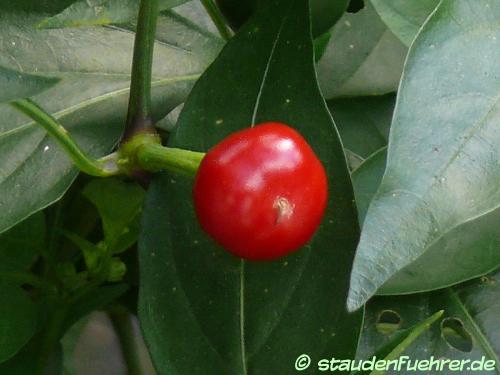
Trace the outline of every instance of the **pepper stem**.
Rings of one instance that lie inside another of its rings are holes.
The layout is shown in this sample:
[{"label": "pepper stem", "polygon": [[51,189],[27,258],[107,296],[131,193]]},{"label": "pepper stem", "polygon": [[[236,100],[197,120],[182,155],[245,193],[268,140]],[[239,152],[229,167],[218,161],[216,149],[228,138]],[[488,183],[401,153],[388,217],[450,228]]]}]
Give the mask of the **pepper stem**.
[{"label": "pepper stem", "polygon": [[29,99],[22,99],[11,102],[11,105],[32,119],[49,133],[60,145],[70,157],[76,166],[83,172],[96,177],[106,177],[116,175],[121,173],[120,169],[112,158],[105,158],[97,160],[92,158],[85,153],[76,143],[65,128],[51,115],[46,112],[38,105]]},{"label": "pepper stem", "polygon": [[136,155],[138,165],[143,169],[152,172],[157,172],[161,170],[164,170],[175,173],[182,174],[193,177],[196,173],[201,162],[205,155],[203,152],[198,152],[176,148],[165,147],[160,144],[150,143],[146,143],[138,147]]}]

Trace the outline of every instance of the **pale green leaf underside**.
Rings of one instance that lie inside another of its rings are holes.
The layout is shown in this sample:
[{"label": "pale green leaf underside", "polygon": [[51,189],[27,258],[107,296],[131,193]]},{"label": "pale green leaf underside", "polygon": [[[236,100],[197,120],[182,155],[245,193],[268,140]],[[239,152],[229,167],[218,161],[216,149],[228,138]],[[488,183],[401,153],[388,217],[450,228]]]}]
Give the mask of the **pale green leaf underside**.
[{"label": "pale green leaf underside", "polygon": [[331,31],[332,36],[326,49],[318,64],[318,77],[323,94],[328,99],[339,97],[380,95],[396,91],[400,78],[407,49],[391,32],[377,14],[370,2],[366,2],[365,7],[356,14],[346,13],[337,23]]},{"label": "pale green leaf underside", "polygon": [[[500,116],[499,98],[500,94],[500,29],[498,21],[500,14],[500,2],[489,0],[445,0],[426,24],[412,46],[401,84],[390,134],[387,167],[382,183],[368,210],[351,277],[351,286],[348,304],[350,309],[358,308],[396,273],[415,261],[440,264],[434,271],[448,279],[441,287],[488,272],[500,263],[500,237],[497,230],[500,201],[500,131],[498,127]],[[391,290],[401,292],[415,291],[415,286],[392,285]],[[419,276],[426,278],[428,273],[422,272]],[[417,287],[425,287],[425,281]]]},{"label": "pale green leaf underside", "polygon": [[[93,27],[78,29],[38,30],[33,27],[39,21],[39,17],[13,13],[0,15],[0,31],[5,42],[1,45],[0,64],[23,72],[59,78],[59,83],[42,93],[32,98],[58,119],[75,138],[79,145],[93,156],[100,156],[111,150],[121,135],[127,108],[134,33],[127,30],[113,27]],[[70,160],[47,135],[25,116],[17,112],[6,103],[0,106],[0,207],[2,211],[0,218],[0,232],[4,231],[31,214],[47,206],[62,196],[77,174]],[[154,115],[158,119],[182,102],[198,77],[220,48],[220,40],[193,27],[181,17],[168,15],[160,17],[154,59],[152,90]],[[165,30],[175,30],[175,34],[168,34]]]},{"label": "pale green leaf underside", "polygon": [[393,33],[408,47],[415,37],[427,18],[438,5],[440,0],[370,0],[382,19]]},{"label": "pale green leaf underside", "polygon": [[[60,13],[49,18],[42,20],[37,26],[41,28],[59,28],[98,25],[120,24],[129,22],[133,20],[137,17],[139,9],[140,1],[136,0],[80,0],[70,5]],[[160,10],[166,10],[182,4],[189,0],[159,0],[159,6]]]},{"label": "pale green leaf underside", "polygon": [[27,74],[0,66],[0,103],[6,102],[22,98],[30,97],[39,93],[47,89],[57,83],[58,79],[49,77],[39,76],[31,74]]}]

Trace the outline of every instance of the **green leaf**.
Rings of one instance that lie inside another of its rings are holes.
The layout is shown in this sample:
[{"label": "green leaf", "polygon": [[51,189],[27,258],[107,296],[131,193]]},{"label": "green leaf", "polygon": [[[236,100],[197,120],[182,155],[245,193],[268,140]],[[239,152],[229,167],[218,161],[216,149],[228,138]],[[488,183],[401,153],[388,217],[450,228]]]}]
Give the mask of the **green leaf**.
[{"label": "green leaf", "polygon": [[28,270],[33,264],[38,256],[44,249],[46,243],[45,240],[46,234],[45,219],[43,214],[39,213],[18,224],[7,232],[0,235],[0,279],[4,273],[13,273]]},{"label": "green leaf", "polygon": [[300,354],[308,352],[313,356],[327,355],[342,358],[353,358],[362,314],[348,314],[345,305],[348,276],[358,231],[352,188],[341,144],[315,79],[312,42],[308,33],[307,0],[273,1],[242,28],[198,82],[185,106],[168,145],[200,151],[204,151],[235,131],[266,121],[281,121],[294,127],[306,138],[325,165],[330,180],[330,201],[323,224],[309,244],[293,255],[273,262],[247,262],[232,256],[213,243],[197,224],[191,201],[191,181],[184,177],[163,174],[154,179],[148,192],[144,211],[143,232],[140,241],[140,290],[139,313],[142,328],[159,374],[230,374],[293,373],[295,361]]},{"label": "green leaf", "polygon": [[47,89],[57,83],[58,79],[30,74],[26,74],[15,70],[5,68],[0,65],[0,103],[6,102],[35,95]]},{"label": "green leaf", "polygon": [[[312,33],[314,37],[318,37],[326,32],[336,23],[346,10],[350,0],[310,0],[310,4],[312,23]],[[234,29],[238,29],[255,13],[257,9],[261,9],[268,4],[268,0],[216,0],[217,4],[226,18]],[[277,14],[278,17],[286,10],[280,9]]]},{"label": "green leaf", "polygon": [[175,8],[175,10],[170,10],[166,12],[174,13],[178,14],[178,15],[190,20],[193,24],[204,30],[209,32],[215,35],[220,35],[220,34],[215,25],[213,20],[210,17],[206,9],[200,0],[192,0]]},{"label": "green leaf", "polygon": [[[42,20],[37,26],[41,28],[59,28],[98,25],[119,24],[126,23],[135,19],[138,15],[140,0],[79,0],[71,5],[60,13],[52,17]],[[160,0],[159,9],[164,10],[172,8],[188,1],[189,0]]]},{"label": "green leaf", "polygon": [[[420,336],[403,354],[413,361],[417,359],[429,360],[432,355],[435,359],[449,359],[480,360],[484,355],[486,360],[491,360],[495,362],[497,371],[477,371],[481,374],[497,374],[500,363],[500,328],[498,324],[498,316],[500,316],[500,275],[497,270],[496,274],[473,281],[460,286],[441,291],[424,294],[405,296],[377,297],[367,304],[364,328],[359,347],[358,358],[369,358],[382,347],[413,325],[420,321],[434,311],[439,310],[445,310],[445,314],[439,324],[434,324],[429,331]],[[381,315],[389,311],[393,313],[400,319],[400,325],[393,333],[389,334],[382,333],[377,330],[377,323]],[[438,371],[414,371],[415,375],[421,374],[438,373]],[[466,372],[452,372],[448,370],[444,374],[462,373]],[[402,373],[390,371],[389,374]]]},{"label": "green leaf", "polygon": [[[60,82],[42,94],[35,96],[34,100],[51,113],[65,126],[83,149],[93,156],[100,156],[110,151],[120,137],[126,115],[132,51],[134,34],[125,29],[100,27],[94,28],[51,30],[37,30],[30,26],[41,20],[39,16],[13,13],[0,15],[0,34],[10,43],[3,43],[0,49],[0,65],[12,65],[25,72],[60,78]],[[0,205],[2,212],[0,219],[0,232],[4,231],[30,215],[59,199],[71,184],[77,174],[69,158],[47,135],[26,117],[7,105],[0,105]],[[153,75],[153,105],[155,118],[160,119],[184,100],[198,76],[213,59],[222,42],[207,33],[202,33],[181,17],[160,16],[155,53]]]},{"label": "green leaf", "polygon": [[377,12],[392,32],[407,46],[409,46],[428,17],[439,4],[439,0],[371,0],[371,1]]},{"label": "green leaf", "polygon": [[367,2],[364,8],[356,14],[347,13],[340,19],[331,31],[332,35],[330,42],[323,56],[318,63],[318,76],[324,96],[328,99],[346,96],[365,96],[386,94],[397,90],[406,55],[407,49],[391,32],[380,18],[371,4]]},{"label": "green leaf", "polygon": [[326,32],[314,40],[315,59],[315,63],[319,61],[323,55],[326,49],[331,38],[331,34],[330,32]]},{"label": "green leaf", "polygon": [[[421,335],[425,332],[443,315],[444,311],[440,310],[429,317],[409,330],[408,334],[404,336],[404,338],[383,358],[387,361],[395,360]],[[378,375],[385,374],[385,371],[377,370],[371,371],[371,375]]]},{"label": "green leaf", "polygon": [[74,324],[79,320],[93,311],[105,308],[111,303],[124,294],[128,289],[128,285],[123,283],[101,286],[88,291],[87,293],[81,295],[70,307],[65,321],[63,325],[62,334],[63,334]]},{"label": "green leaf", "polygon": [[[92,275],[96,274],[100,271],[101,265],[101,259],[106,255],[107,249],[105,246],[101,246],[97,245],[78,235],[70,232],[66,232],[65,234],[67,238],[81,250],[83,254],[85,265],[89,271]],[[71,265],[68,273],[69,275],[73,274],[74,265]]]},{"label": "green leaf", "polygon": [[61,11],[66,7],[67,7],[77,0],[40,0],[36,1],[30,0],[17,0],[13,1],[0,1],[0,11],[6,12],[19,11],[29,13],[42,13],[46,15],[49,14],[55,14]]},{"label": "green leaf", "polygon": [[83,191],[83,195],[96,206],[102,220],[106,244],[107,244],[111,251],[121,250],[125,250],[133,244],[137,239],[139,232],[138,223],[144,197],[144,191],[137,183],[127,183],[117,179],[95,179],[86,186]]},{"label": "green leaf", "polygon": [[348,149],[344,149],[348,166],[351,172],[358,168],[364,161],[364,159],[360,156],[356,154]]},{"label": "green leaf", "polygon": [[[66,233],[66,236],[82,251],[87,269],[90,277],[97,277],[110,282],[121,281],[127,270],[126,265],[118,258],[112,257],[109,249],[105,243],[100,242],[96,245],[89,241],[73,233]],[[66,274],[71,278],[75,278],[78,283],[80,276],[87,276],[87,274],[73,272],[74,268],[72,266]]]},{"label": "green leaf", "polygon": [[362,225],[363,222],[370,203],[377,191],[381,182],[385,169],[387,153],[387,148],[384,147],[374,153],[360,164],[361,165],[352,172],[352,177],[359,220]]},{"label": "green leaf", "polygon": [[349,98],[332,100],[328,101],[328,107],[334,119],[341,137],[344,147],[365,159],[381,148],[387,146],[390,125],[394,107],[395,99],[395,95],[391,94],[390,95],[369,97]]},{"label": "green leaf", "polygon": [[500,192],[497,188],[500,175],[499,163],[500,133],[497,125],[499,120],[500,70],[497,62],[500,58],[498,18],[500,14],[500,2],[489,0],[479,0],[474,2],[445,0],[426,24],[413,44],[407,61],[392,123],[386,171],[381,185],[367,213],[351,277],[351,286],[348,305],[350,309],[358,308],[388,280],[394,277],[384,288],[383,293],[406,293],[440,288],[490,272],[500,264],[500,238],[498,230]]},{"label": "green leaf", "polygon": [[43,339],[43,335],[36,334],[16,355],[5,362],[0,364],[0,373],[3,375],[35,374],[40,375],[62,375],[62,350],[61,345],[58,345],[48,359],[46,364],[41,370],[39,367],[39,356],[40,346]]},{"label": "green leaf", "polygon": [[333,1],[329,0],[310,0],[311,6],[312,30],[313,37],[319,36],[328,31],[341,17],[345,12],[348,6],[350,0],[337,0]]},{"label": "green leaf", "polygon": [[[399,330],[399,323],[394,331],[388,332],[380,331],[379,326],[381,325],[380,320],[386,315],[391,315],[395,320],[400,319],[399,315],[394,311],[390,310],[383,310],[378,317],[375,325],[378,332],[384,335],[391,334],[391,339],[374,353],[370,358],[382,359],[386,361],[391,361],[397,359],[403,353],[423,334],[437,321],[441,318],[444,312],[443,310],[438,311],[423,321],[416,324],[416,325],[405,330]],[[355,372],[359,375],[363,374],[378,375],[386,374],[386,370],[378,370],[373,367],[370,370]]]},{"label": "green leaf", "polygon": [[37,325],[37,311],[35,306],[26,294],[24,290],[15,285],[5,283],[0,281],[0,363],[5,361],[16,354],[20,348],[24,346],[33,335]]},{"label": "green leaf", "polygon": [[[470,245],[472,249],[476,244],[470,242],[469,238],[472,237],[470,232],[461,233],[457,230],[454,240],[449,242],[437,241],[425,254],[396,274],[378,291],[378,294],[398,294],[412,288],[417,289],[433,289],[432,285],[447,279],[448,265],[443,262],[436,264],[436,260],[433,256],[435,251],[439,251],[446,252],[452,259],[456,251],[462,251],[462,247]],[[376,193],[382,180],[385,169],[387,150],[384,148],[376,152],[363,162],[352,174],[353,182],[360,223],[363,223],[369,205]],[[489,228],[489,236],[495,236],[496,226],[487,224]],[[483,237],[477,232],[477,240],[482,241]],[[465,244],[461,246],[455,245],[461,242]],[[466,268],[463,275],[467,275],[468,270]],[[478,226],[478,231],[485,227]],[[453,279],[450,279],[449,284],[453,284]]]}]

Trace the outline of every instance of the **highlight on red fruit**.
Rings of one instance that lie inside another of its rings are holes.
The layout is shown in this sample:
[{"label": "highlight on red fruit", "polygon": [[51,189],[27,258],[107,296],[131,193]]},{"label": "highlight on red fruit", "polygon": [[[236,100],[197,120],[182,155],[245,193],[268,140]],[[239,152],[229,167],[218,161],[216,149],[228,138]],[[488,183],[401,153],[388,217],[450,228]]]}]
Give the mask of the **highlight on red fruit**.
[{"label": "highlight on red fruit", "polygon": [[270,260],[286,255],[298,249],[309,241],[319,226],[327,205],[328,189],[326,172],[322,164],[308,143],[297,131],[286,125],[274,122],[267,122],[232,134],[210,149],[200,164],[193,187],[193,197],[196,214],[202,228],[217,242],[230,252],[242,258],[253,260]]}]

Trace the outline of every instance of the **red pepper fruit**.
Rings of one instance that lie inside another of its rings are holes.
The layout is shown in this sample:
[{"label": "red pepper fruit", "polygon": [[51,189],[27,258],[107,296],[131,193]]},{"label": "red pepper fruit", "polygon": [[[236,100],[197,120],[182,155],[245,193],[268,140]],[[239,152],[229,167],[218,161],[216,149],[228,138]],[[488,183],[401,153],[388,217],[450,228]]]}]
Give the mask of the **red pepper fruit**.
[{"label": "red pepper fruit", "polygon": [[297,131],[283,124],[273,122],[269,122],[234,133],[219,143],[208,152],[200,164],[194,183],[193,196],[196,214],[203,229],[228,251],[242,258],[254,260],[268,260],[286,255],[308,242],[320,224],[327,202],[327,177],[323,166],[308,144]]}]

